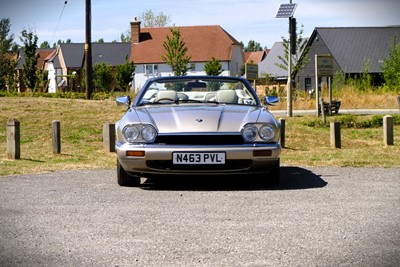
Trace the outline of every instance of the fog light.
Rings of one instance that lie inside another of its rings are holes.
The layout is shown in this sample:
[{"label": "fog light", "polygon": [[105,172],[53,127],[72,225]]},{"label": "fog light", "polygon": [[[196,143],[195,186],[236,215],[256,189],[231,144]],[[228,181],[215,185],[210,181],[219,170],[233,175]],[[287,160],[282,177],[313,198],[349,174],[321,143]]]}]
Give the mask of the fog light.
[{"label": "fog light", "polygon": [[254,150],[253,152],[253,156],[256,157],[268,157],[272,155],[272,150]]},{"label": "fog light", "polygon": [[145,151],[126,151],[126,156],[135,157],[145,157]]}]

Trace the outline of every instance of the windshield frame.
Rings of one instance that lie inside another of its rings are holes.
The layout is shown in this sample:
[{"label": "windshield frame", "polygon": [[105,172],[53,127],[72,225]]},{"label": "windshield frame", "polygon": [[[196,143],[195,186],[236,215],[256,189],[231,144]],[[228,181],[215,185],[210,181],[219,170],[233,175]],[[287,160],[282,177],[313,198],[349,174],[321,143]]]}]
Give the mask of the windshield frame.
[{"label": "windshield frame", "polygon": [[[136,97],[132,106],[141,106],[159,104],[179,104],[186,103],[205,104],[209,103],[218,104],[225,104],[255,106],[261,106],[261,102],[255,91],[252,87],[248,80],[243,78],[227,76],[170,76],[168,77],[160,77],[148,79]],[[243,103],[237,103],[219,102],[211,97],[207,101],[205,95],[215,93],[222,91],[235,90],[239,101]],[[168,101],[168,97],[163,102],[150,99],[155,99],[155,95],[160,91],[165,91],[168,89],[171,91],[175,90],[177,94],[186,95],[187,99],[176,98],[175,101]],[[227,84],[237,86],[240,88],[227,88]],[[225,83],[224,88],[218,87],[218,83]],[[174,84],[171,88],[166,88],[165,84]],[[204,97],[204,101],[197,101],[196,98]],[[214,82],[215,89],[211,87]],[[177,85],[181,83],[181,88]],[[162,87],[157,88],[160,84]]]}]

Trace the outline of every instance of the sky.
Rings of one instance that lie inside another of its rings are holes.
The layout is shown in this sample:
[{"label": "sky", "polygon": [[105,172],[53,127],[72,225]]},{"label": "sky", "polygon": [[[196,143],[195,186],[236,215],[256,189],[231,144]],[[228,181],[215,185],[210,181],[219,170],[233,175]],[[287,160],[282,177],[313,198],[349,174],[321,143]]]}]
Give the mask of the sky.
[{"label": "sky", "polygon": [[[130,22],[136,17],[140,18],[144,12],[150,10],[155,14],[163,13],[170,16],[172,24],[176,26],[219,25],[235,38],[246,45],[250,39],[260,43],[262,47],[272,48],[273,44],[280,41],[282,36],[288,38],[288,18],[275,18],[280,5],[291,1],[289,0],[205,0],[199,1],[167,0],[91,0],[92,41],[96,41],[102,38],[105,42],[120,41],[121,34],[127,32],[130,28]],[[59,40],[70,40],[75,43],[85,43],[85,0],[68,0],[66,5],[64,0],[0,0],[0,18],[9,18],[11,23],[10,34],[14,34],[14,40],[20,44],[21,31],[25,29],[33,32],[39,37],[38,46],[44,41],[48,41],[51,45]],[[298,28],[303,25],[303,37],[310,37],[315,27],[347,27],[400,25],[400,0],[293,0],[297,5],[294,15],[297,21]]]}]

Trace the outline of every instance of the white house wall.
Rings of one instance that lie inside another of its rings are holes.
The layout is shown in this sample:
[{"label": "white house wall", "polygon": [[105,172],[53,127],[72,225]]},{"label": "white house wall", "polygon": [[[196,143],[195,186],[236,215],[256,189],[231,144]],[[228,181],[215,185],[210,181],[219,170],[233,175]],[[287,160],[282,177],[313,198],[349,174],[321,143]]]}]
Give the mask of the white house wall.
[{"label": "white house wall", "polygon": [[231,61],[229,64],[229,69],[230,75],[235,76],[240,76],[241,72],[241,68],[244,64],[244,59],[243,55],[242,48],[241,46],[232,46],[232,54]]},{"label": "white house wall", "polygon": [[[174,75],[170,66],[166,64],[155,64],[158,68],[157,72],[153,74],[144,74],[144,68],[145,64],[137,64],[135,70],[135,77],[134,81],[132,85],[132,90],[139,91],[140,89],[149,78],[174,76]],[[195,63],[194,71],[190,70],[186,74],[195,76],[200,75],[206,75],[204,68],[205,63]],[[231,74],[230,69],[229,71],[230,65],[228,62],[221,62],[222,68],[224,70],[220,76],[230,76]],[[145,65],[151,65],[150,63]]]},{"label": "white house wall", "polygon": [[56,93],[56,71],[54,67],[54,63],[52,62],[48,62],[47,66],[48,74],[49,83],[48,90],[49,93]]}]

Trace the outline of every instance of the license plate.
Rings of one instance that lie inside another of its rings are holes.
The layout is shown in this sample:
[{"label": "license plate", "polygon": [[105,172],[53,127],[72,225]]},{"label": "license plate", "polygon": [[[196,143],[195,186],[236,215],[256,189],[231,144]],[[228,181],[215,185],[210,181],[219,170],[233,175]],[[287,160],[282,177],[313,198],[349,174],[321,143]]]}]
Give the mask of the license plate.
[{"label": "license plate", "polygon": [[172,154],[173,158],[173,164],[225,164],[225,152],[199,152],[193,153],[179,152],[175,152]]}]

